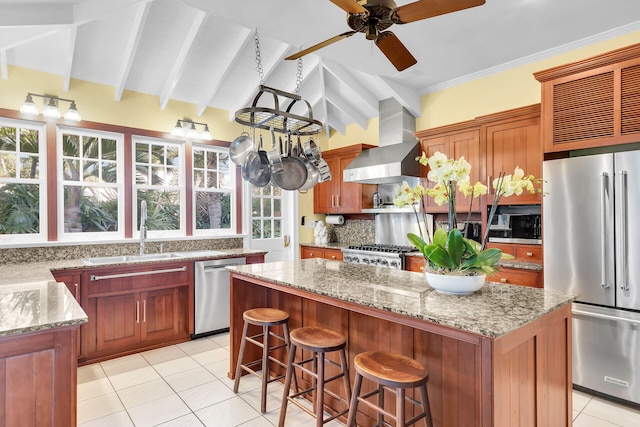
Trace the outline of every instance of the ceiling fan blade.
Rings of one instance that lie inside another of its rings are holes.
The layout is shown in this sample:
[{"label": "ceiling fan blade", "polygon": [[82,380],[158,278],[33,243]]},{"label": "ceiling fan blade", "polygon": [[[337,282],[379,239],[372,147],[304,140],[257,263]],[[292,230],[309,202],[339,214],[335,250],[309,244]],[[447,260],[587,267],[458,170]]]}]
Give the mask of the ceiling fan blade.
[{"label": "ceiling fan blade", "polygon": [[329,0],[333,3],[348,13],[357,14],[367,13],[366,9],[354,0]]},{"label": "ceiling fan blade", "polygon": [[398,71],[402,71],[407,68],[417,63],[417,61],[395,34],[390,31],[386,31],[381,33],[375,41],[376,45],[395,67]]},{"label": "ceiling fan blade", "polygon": [[399,7],[391,11],[390,16],[393,22],[399,24],[413,22],[465,9],[479,6],[485,4],[485,0],[420,0],[415,2]]},{"label": "ceiling fan blade", "polygon": [[355,34],[355,31],[349,31],[333,37],[315,45],[296,53],[285,58],[285,60],[295,60],[310,53],[325,47],[336,42],[349,37]]}]

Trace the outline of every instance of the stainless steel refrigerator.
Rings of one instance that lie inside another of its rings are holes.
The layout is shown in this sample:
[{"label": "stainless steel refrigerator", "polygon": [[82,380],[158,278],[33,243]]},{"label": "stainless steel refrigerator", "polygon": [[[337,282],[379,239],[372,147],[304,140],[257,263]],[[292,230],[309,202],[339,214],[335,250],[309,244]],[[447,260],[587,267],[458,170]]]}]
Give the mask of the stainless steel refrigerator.
[{"label": "stainless steel refrigerator", "polygon": [[576,294],[577,299],[573,306],[573,381],[575,385],[640,404],[640,151],[628,151],[545,161],[543,165],[544,190],[546,194],[543,200],[544,287]]}]

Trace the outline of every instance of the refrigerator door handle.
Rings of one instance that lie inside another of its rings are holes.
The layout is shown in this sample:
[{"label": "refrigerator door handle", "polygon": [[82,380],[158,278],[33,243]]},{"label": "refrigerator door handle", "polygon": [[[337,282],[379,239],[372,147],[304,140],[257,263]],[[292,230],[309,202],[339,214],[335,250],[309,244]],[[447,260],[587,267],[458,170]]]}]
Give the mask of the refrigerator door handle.
[{"label": "refrigerator door handle", "polygon": [[627,291],[629,290],[628,271],[627,236],[628,231],[627,222],[627,195],[628,197],[627,171],[624,170],[619,172],[620,178],[620,187],[621,191],[620,200],[620,210],[618,213],[618,217],[620,220],[620,232],[618,236],[620,245],[619,247],[620,251],[621,268],[620,275],[620,281],[619,285],[622,290]]},{"label": "refrigerator door handle", "polygon": [[573,309],[571,314],[577,315],[581,315],[587,317],[599,318],[600,319],[616,321],[628,323],[634,326],[640,326],[640,322],[637,320],[614,316],[605,314],[597,313],[592,312]]},{"label": "refrigerator door handle", "polygon": [[607,282],[607,247],[608,243],[607,234],[607,219],[608,209],[607,202],[608,180],[608,174],[604,171],[601,175],[601,222],[600,226],[601,240],[601,258],[600,256],[601,266],[600,270],[601,274],[601,286],[608,289],[609,285]]}]

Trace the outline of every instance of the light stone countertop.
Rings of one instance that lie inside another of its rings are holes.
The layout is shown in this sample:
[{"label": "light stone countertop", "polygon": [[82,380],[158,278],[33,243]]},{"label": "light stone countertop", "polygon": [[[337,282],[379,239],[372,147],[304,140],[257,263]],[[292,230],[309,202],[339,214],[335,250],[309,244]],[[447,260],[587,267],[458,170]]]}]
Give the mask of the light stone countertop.
[{"label": "light stone countertop", "polygon": [[[95,265],[88,266],[79,259],[53,261],[16,263],[0,265],[0,337],[14,335],[36,331],[85,323],[88,319],[86,315],[65,284],[56,282],[51,272],[53,269],[57,271],[106,267]],[[239,248],[217,250],[225,255],[203,257],[208,259],[265,254],[265,251]],[[156,262],[173,262],[183,260],[195,260],[204,256],[185,256],[185,257],[152,261],[147,260],[134,263],[129,262],[125,265]],[[108,264],[109,268],[119,264]]]},{"label": "light stone countertop", "polygon": [[532,321],[537,319],[574,300],[575,296],[556,291],[488,282],[478,291],[471,295],[461,296],[440,294],[428,286],[424,274],[316,258],[302,260],[226,267],[231,271],[262,280],[304,290],[310,292],[447,326],[484,336],[496,338],[509,333]]}]

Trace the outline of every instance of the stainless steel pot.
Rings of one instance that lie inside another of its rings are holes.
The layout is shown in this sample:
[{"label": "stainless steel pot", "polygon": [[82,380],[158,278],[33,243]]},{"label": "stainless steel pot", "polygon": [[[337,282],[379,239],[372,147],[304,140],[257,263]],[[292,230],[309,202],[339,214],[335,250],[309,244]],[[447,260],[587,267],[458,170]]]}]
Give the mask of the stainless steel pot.
[{"label": "stainless steel pot", "polygon": [[264,151],[262,143],[262,137],[260,134],[259,147],[258,152],[254,151],[248,153],[244,161],[242,167],[242,173],[243,179],[247,180],[253,185],[257,187],[264,187],[271,181],[271,173],[269,161],[267,157],[267,153]]},{"label": "stainless steel pot", "polygon": [[255,151],[254,142],[248,132],[244,132],[232,142],[229,148],[229,157],[231,161],[238,165],[242,165],[246,157],[250,152]]}]

